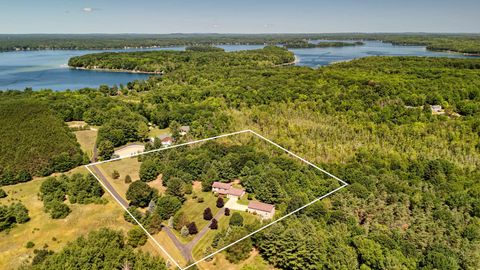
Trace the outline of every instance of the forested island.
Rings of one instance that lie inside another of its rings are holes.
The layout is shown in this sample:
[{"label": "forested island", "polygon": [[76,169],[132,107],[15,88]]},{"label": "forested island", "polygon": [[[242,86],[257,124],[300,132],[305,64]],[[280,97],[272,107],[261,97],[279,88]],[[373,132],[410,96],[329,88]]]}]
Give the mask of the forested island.
[{"label": "forested island", "polygon": [[[317,69],[281,65],[293,61],[293,54],[282,48],[269,46],[260,50],[229,53],[209,48],[194,49],[184,52],[165,51],[93,54],[72,58],[69,64],[75,67],[117,69],[164,73],[144,81],[136,81],[123,85],[63,92],[41,91],[0,91],[4,118],[0,140],[9,146],[2,149],[2,158],[0,162],[3,173],[0,183],[9,190],[15,182],[32,182],[30,176],[65,170],[83,164],[82,153],[61,121],[83,121],[98,128],[97,142],[100,158],[109,159],[116,147],[132,142],[149,143],[149,126],[172,130],[180,124],[191,128],[191,138],[204,138],[247,128],[258,131],[351,184],[347,188],[260,232],[238,250],[227,250],[218,255],[245,261],[254,247],[263,262],[281,269],[477,269],[480,265],[480,186],[480,60],[413,57],[368,57]],[[31,269],[47,269],[72,262],[91,267],[87,260],[79,260],[77,250],[90,250],[93,257],[103,256],[105,248],[113,250],[104,265],[125,263],[162,268],[165,263],[133,249],[140,246],[134,230],[128,245],[122,233],[103,229],[63,246],[54,252],[46,247],[37,252]],[[96,201],[101,195],[90,177],[71,176],[44,180],[46,193],[44,205],[49,214],[74,215],[78,209],[74,203],[71,213],[62,207],[72,195],[83,194],[86,203]],[[300,205],[312,197],[299,187],[289,190],[272,182],[278,193],[262,194],[284,194],[279,203]],[[17,213],[18,221],[5,227],[12,231],[30,223],[22,206],[9,204],[8,213]],[[288,168],[294,175],[295,167],[281,159],[267,166],[268,170],[255,167],[258,173],[277,173],[279,168]],[[30,153],[22,151],[38,144],[38,165],[12,161],[28,159]],[[38,126],[28,123],[18,126],[22,113],[38,112]],[[53,151],[44,142],[44,136],[62,147]],[[171,163],[176,167],[185,166],[189,156]],[[16,149],[19,143],[11,133],[20,130],[21,152]],[[46,126],[50,133],[40,135],[36,128]],[[130,177],[116,181],[139,183]],[[81,207],[109,207],[93,203]],[[456,49],[472,52],[476,50],[460,46]],[[23,169],[31,175],[23,179]],[[5,201],[15,193],[8,192]],[[77,188],[90,187],[83,192]]]},{"label": "forested island", "polygon": [[56,50],[114,49],[163,47],[176,46],[204,46],[232,44],[247,44],[268,45],[291,44],[301,44],[305,46],[305,40],[345,40],[345,42],[352,40],[375,40],[404,45],[413,45],[426,46],[428,50],[437,51],[448,51],[474,55],[480,54],[480,34],[443,34],[409,33],[390,34],[386,33],[357,33],[325,34],[318,34],[162,34],[98,34],[72,35],[56,34],[16,35],[0,34],[0,51],[31,50]]},{"label": "forested island", "polygon": [[360,41],[352,42],[328,42],[310,43],[306,41],[304,42],[288,43],[283,46],[286,48],[290,48],[294,49],[299,48],[319,48],[338,47],[359,46],[364,45],[364,43]]},{"label": "forested island", "polygon": [[286,50],[273,46],[268,46],[262,49],[256,50],[233,52],[226,52],[222,49],[214,47],[200,47],[187,47],[187,51],[156,51],[125,53],[107,53],[93,54],[70,58],[68,65],[74,68],[81,68],[97,70],[113,70],[156,73],[170,72],[178,69],[191,68],[201,68],[206,66],[210,66],[212,62],[216,65],[229,67],[240,66],[245,66],[268,67],[294,62],[294,55]]}]

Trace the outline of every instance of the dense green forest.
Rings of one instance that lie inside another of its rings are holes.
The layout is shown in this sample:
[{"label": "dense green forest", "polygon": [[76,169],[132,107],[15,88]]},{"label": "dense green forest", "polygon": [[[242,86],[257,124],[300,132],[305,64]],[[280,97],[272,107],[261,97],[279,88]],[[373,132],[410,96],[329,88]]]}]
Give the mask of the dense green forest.
[{"label": "dense green forest", "polygon": [[[141,138],[141,127],[150,122],[164,128],[175,122],[192,127],[192,137],[201,138],[246,128],[255,130],[303,156],[351,184],[337,194],[320,202],[256,235],[251,243],[269,263],[282,269],[480,269],[480,263],[480,137],[480,60],[412,57],[370,57],[316,69],[301,67],[263,65],[225,65],[226,59],[211,58],[207,63],[192,68],[188,65],[180,65],[161,76],[116,87],[105,87],[69,92],[3,92],[0,98],[18,99],[25,96],[46,102],[64,120],[84,120],[91,124],[107,127],[103,136],[120,144]],[[165,199],[174,210],[181,201],[165,195]],[[268,53],[279,54],[273,59],[284,59],[285,51],[280,48]],[[443,113],[432,112],[431,105],[441,105]],[[114,57],[125,58],[130,54],[111,54],[111,61],[115,62]],[[229,58],[229,53],[217,52],[224,57]],[[97,54],[85,58],[96,59]]]},{"label": "dense green forest", "polygon": [[164,261],[158,257],[153,257],[149,254],[134,250],[132,246],[127,244],[127,240],[122,232],[109,229],[99,229],[101,230],[90,232],[87,236],[83,236],[72,242],[68,243],[62,250],[56,253],[45,249],[36,250],[31,266],[22,267],[23,270],[64,269],[153,269],[166,270],[167,268]]},{"label": "dense green forest", "polygon": [[251,44],[269,45],[288,44],[304,44],[305,40],[327,39],[336,40],[379,40],[396,44],[427,46],[428,50],[445,51],[454,51],[463,53],[480,54],[480,34],[438,34],[416,33],[399,33],[395,34],[379,33],[360,33],[318,34],[162,34],[88,34],[82,35],[76,34],[32,34],[18,35],[6,34],[0,35],[0,51],[27,50],[58,49],[115,49],[149,47],[188,46],[194,45]]},{"label": "dense green forest", "polygon": [[[153,212],[136,216],[151,233],[157,232],[161,220],[165,221],[176,214],[185,200],[187,194],[191,194],[193,181],[201,181],[202,191],[211,191],[213,181],[230,182],[235,179],[239,179],[241,184],[249,194],[249,199],[255,199],[267,203],[274,204],[280,216],[295,210],[315,199],[340,186],[339,182],[328,176],[288,156],[282,151],[249,134],[239,135],[232,141],[210,142],[192,147],[175,148],[168,151],[161,151],[138,157],[142,162],[140,169],[140,181],[136,181],[131,184],[127,192],[127,198],[132,206],[139,207],[146,207],[152,199],[156,206]],[[145,183],[156,179],[162,173],[162,183],[166,188],[166,195],[159,195]],[[147,149],[154,149],[153,145]]]},{"label": "dense green forest", "polygon": [[0,185],[7,185],[31,180],[32,176],[43,176],[60,171],[66,171],[79,165],[84,162],[84,156],[74,136],[60,118],[59,118],[45,105],[33,99],[16,99],[2,98],[0,105],[0,151]]},{"label": "dense green forest", "polygon": [[157,51],[122,53],[108,53],[90,54],[71,58],[68,64],[72,67],[92,69],[101,69],[124,70],[154,72],[170,72],[177,69],[184,68],[199,68],[203,66],[210,66],[212,62],[217,65],[230,67],[233,66],[251,66],[264,67],[283,64],[294,61],[293,53],[283,49],[273,46],[268,46],[262,49],[246,51],[230,52],[208,48],[208,50],[203,46],[201,50],[195,49],[190,49],[186,51]]}]

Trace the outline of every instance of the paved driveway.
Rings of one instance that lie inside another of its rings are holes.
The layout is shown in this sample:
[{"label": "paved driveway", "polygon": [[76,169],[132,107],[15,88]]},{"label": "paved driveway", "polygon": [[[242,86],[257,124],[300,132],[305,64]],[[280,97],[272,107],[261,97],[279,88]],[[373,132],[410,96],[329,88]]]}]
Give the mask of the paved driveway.
[{"label": "paved driveway", "polygon": [[230,198],[229,199],[224,206],[226,208],[228,208],[232,210],[245,211],[246,211],[248,207],[249,206],[238,203],[238,198],[234,197]]}]

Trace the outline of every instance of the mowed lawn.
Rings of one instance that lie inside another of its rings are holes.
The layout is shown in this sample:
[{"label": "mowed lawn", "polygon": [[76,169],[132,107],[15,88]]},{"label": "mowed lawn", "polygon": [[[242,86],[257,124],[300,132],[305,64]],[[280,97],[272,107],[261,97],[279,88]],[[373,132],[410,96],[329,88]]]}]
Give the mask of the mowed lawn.
[{"label": "mowed lawn", "polygon": [[[96,166],[101,170],[101,171],[110,183],[121,196],[126,200],[126,193],[130,184],[126,184],[124,180],[126,175],[130,175],[132,182],[138,180],[139,178],[140,163],[136,157],[132,158],[126,158],[119,160],[103,163]],[[118,171],[121,176],[117,179],[113,179],[112,174],[114,170]]]},{"label": "mowed lawn", "polygon": [[[91,204],[87,205],[75,204],[71,205],[67,202],[72,211],[66,219],[53,220],[43,209],[43,202],[39,200],[37,195],[41,184],[46,178],[32,180],[32,181],[11,186],[1,187],[8,193],[8,197],[0,199],[0,204],[8,205],[14,202],[21,201],[28,209],[31,220],[24,224],[20,224],[8,231],[0,232],[0,269],[16,269],[24,263],[29,263],[33,255],[33,249],[40,249],[47,244],[49,250],[59,251],[68,241],[73,241],[81,235],[103,227],[108,227],[113,229],[126,231],[134,226],[124,221],[122,208],[107,194],[103,196],[108,200],[108,204],[100,205]],[[35,247],[28,250],[25,246],[28,241],[34,242]],[[70,173],[77,172],[88,173],[82,166]]]},{"label": "mowed lawn", "polygon": [[[222,216],[219,221],[217,230],[209,230],[193,249],[192,256],[197,260],[201,259],[206,256],[205,251],[206,248],[211,245],[216,234],[222,230],[228,228],[231,215],[235,212],[240,213],[244,219],[244,224],[251,224],[256,222],[260,222],[260,218],[251,214],[246,212],[236,211],[232,210],[230,216]],[[220,249],[221,247],[217,247]]]},{"label": "mowed lawn", "polygon": [[82,151],[86,153],[90,159],[91,159],[93,155],[93,151],[97,137],[98,130],[82,130],[80,131],[76,131],[74,132],[75,136],[81,147]]},{"label": "mowed lawn", "polygon": [[[218,198],[211,192],[203,192],[199,191],[201,192],[196,192],[196,196],[204,198],[204,202],[200,203],[196,199],[192,199],[192,196],[190,195],[186,198],[188,198],[184,203],[180,211],[183,211],[189,219],[190,222],[195,222],[196,225],[199,231],[210,222],[203,219],[203,213],[206,208],[210,208],[214,217],[217,213],[221,209],[216,207],[216,202]],[[223,200],[226,202],[226,198]]]}]

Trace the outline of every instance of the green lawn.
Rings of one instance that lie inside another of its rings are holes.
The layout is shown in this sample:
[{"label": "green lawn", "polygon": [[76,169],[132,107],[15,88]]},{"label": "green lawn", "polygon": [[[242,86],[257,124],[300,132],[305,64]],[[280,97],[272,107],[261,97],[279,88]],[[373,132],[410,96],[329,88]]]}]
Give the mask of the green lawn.
[{"label": "green lawn", "polygon": [[[199,231],[210,222],[203,219],[203,212],[208,206],[212,211],[213,217],[220,209],[216,207],[217,198],[212,192],[208,192],[196,191],[196,195],[203,198],[205,202],[199,203],[196,199],[192,199],[192,195],[188,195],[186,200],[183,205],[181,209],[189,219],[190,222],[195,222],[198,230]],[[192,240],[195,236],[181,237],[179,232],[175,231],[180,241],[186,243]],[[224,198],[225,203],[228,199]]]},{"label": "green lawn", "polygon": [[[225,229],[229,226],[229,222],[231,215],[229,216],[223,216],[219,221],[218,225],[219,225],[217,230],[209,230],[193,249],[193,257],[197,260],[202,258],[205,256],[204,252],[206,248],[211,245],[216,234],[223,229]],[[249,213],[245,212],[235,211],[231,211],[231,213],[236,212],[240,213],[244,219],[244,224],[250,224],[260,220],[259,218]]]},{"label": "green lawn", "polygon": [[[126,193],[128,189],[129,184],[125,184],[124,179],[126,175],[131,175],[132,182],[138,180],[139,178],[140,163],[137,158],[129,158],[131,157],[122,159],[110,162],[103,163],[97,166],[101,171],[110,183],[121,196],[126,200]],[[113,170],[117,170],[121,176],[119,178],[114,180],[112,177]]]},{"label": "green lawn", "polygon": [[[126,222],[123,217],[123,210],[107,193],[103,196],[109,203],[102,205],[91,204],[87,205],[75,204],[71,205],[67,202],[72,211],[65,219],[60,219],[54,220],[43,209],[43,202],[39,200],[37,195],[40,186],[46,178],[40,178],[28,182],[15,185],[1,187],[8,193],[8,197],[0,199],[0,204],[11,204],[12,202],[21,201],[28,209],[31,220],[24,224],[18,224],[13,228],[6,231],[0,232],[0,269],[17,269],[22,263],[29,263],[33,255],[33,249],[41,249],[44,245],[48,245],[48,249],[56,251],[60,250],[68,241],[72,241],[81,235],[85,234],[92,230],[96,230],[102,227],[108,227],[113,229],[126,231],[133,226]],[[78,167],[69,173],[77,172],[88,173],[84,167]],[[25,246],[28,241],[32,241],[36,246],[32,249],[27,249]]]},{"label": "green lawn", "polygon": [[97,135],[98,131],[96,130],[82,130],[80,131],[76,131],[74,132],[75,136],[81,147],[82,151],[86,153],[90,159],[93,155],[93,151],[96,139],[97,139]]},{"label": "green lawn", "polygon": [[248,200],[248,196],[246,195],[244,196],[236,202],[240,203],[238,204],[248,205],[250,201]]},{"label": "green lawn", "polygon": [[156,128],[154,128],[150,130],[148,136],[151,137],[155,137],[161,135],[170,133],[170,129],[168,128],[162,129]]}]

